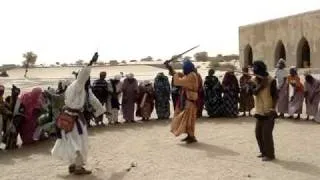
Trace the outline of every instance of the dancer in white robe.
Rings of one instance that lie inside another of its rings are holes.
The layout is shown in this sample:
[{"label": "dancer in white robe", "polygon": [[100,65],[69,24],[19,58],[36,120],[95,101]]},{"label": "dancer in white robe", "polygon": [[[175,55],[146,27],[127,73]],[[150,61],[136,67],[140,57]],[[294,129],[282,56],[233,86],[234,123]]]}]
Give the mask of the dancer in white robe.
[{"label": "dancer in white robe", "polygon": [[64,112],[68,114],[73,116],[77,116],[77,119],[72,131],[67,133],[61,129],[59,131],[60,136],[57,140],[52,150],[52,155],[57,158],[65,161],[70,164],[69,168],[69,172],[79,175],[86,174],[91,174],[91,171],[86,170],[83,166],[85,165],[87,159],[88,149],[88,137],[86,121],[83,115],[83,108],[87,99],[94,109],[94,116],[98,117],[104,113],[105,109],[96,97],[95,97],[90,88],[86,88],[87,82],[89,78],[91,70],[91,66],[87,66],[80,70],[78,74],[77,78],[67,89],[65,93],[65,105]]}]

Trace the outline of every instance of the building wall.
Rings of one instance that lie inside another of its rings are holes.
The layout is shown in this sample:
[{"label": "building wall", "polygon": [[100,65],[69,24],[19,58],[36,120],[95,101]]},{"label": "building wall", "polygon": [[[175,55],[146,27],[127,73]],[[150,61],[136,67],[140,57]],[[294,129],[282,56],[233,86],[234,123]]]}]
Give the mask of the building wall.
[{"label": "building wall", "polygon": [[270,70],[274,68],[275,62],[275,53],[277,44],[280,39],[283,43],[286,51],[286,60],[288,66],[298,66],[297,61],[297,53],[298,47],[300,40],[304,37],[308,41],[310,49],[310,56],[311,68],[320,68],[320,10],[278,19],[255,24],[244,26],[239,27],[239,44],[240,60],[241,66],[248,65],[244,58],[244,51],[247,45],[250,45],[252,47],[253,55],[253,61],[258,60],[264,60],[268,66]]}]

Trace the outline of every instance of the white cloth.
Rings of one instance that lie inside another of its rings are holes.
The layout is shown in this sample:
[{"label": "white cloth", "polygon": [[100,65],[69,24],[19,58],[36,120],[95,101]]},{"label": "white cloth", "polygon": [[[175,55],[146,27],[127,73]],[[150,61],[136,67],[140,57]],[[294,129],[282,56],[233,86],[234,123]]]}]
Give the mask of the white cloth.
[{"label": "white cloth", "polygon": [[288,75],[288,72],[284,69],[276,69],[275,76],[276,74],[277,88],[280,89],[285,81],[284,82],[284,77],[285,79]]},{"label": "white cloth", "polygon": [[[81,155],[84,164],[87,160],[88,148],[88,137],[87,128],[85,124],[84,125],[81,120],[79,122],[81,126],[83,134],[79,134],[78,129],[75,122],[74,129],[70,132],[66,134],[64,130],[61,130],[61,139],[57,139],[53,148],[51,152],[53,156],[57,158],[68,162],[71,164],[75,164],[77,159],[77,150]],[[86,99],[85,83],[89,78],[91,70],[91,67],[85,67],[81,69],[76,80],[68,87],[65,93],[65,103],[68,108],[75,109],[83,109]],[[105,109],[89,88],[89,102],[95,110],[94,114],[96,118],[101,115],[105,112]]]},{"label": "white cloth", "polygon": [[79,134],[77,127],[75,123],[73,130],[70,132],[66,134],[64,130],[61,131],[61,139],[57,139],[53,148],[51,152],[53,156],[57,158],[67,162],[70,164],[75,164],[76,162],[77,154],[77,150],[81,155],[83,160],[83,164],[85,164],[87,160],[88,148],[88,138],[87,127],[80,121],[79,120],[82,130],[82,135]]},{"label": "white cloth", "polygon": [[115,108],[114,107],[111,111],[111,115],[110,120],[111,123],[115,123],[118,122],[118,118],[119,110]]}]

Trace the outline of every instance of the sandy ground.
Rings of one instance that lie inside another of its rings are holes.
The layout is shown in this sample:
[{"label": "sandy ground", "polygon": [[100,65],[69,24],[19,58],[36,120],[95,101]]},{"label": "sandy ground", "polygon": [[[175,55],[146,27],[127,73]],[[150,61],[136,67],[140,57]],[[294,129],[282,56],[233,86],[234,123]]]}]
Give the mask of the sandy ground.
[{"label": "sandy ground", "polygon": [[[279,120],[275,127],[274,134],[277,160],[273,162],[263,162],[255,156],[258,154],[254,133],[255,120],[251,118],[241,118],[237,119],[202,119],[197,121],[196,130],[199,143],[186,145],[178,141],[183,137],[175,138],[169,131],[170,125],[168,121],[154,121],[141,124],[125,124],[117,126],[98,127],[90,130],[90,153],[87,167],[93,170],[93,174],[85,177],[72,176],[68,174],[66,164],[58,160],[53,159],[50,154],[54,141],[47,141],[28,147],[9,152],[0,152],[0,179],[48,180],[53,179],[126,180],[144,179],[149,180],[205,179],[216,180],[268,179],[295,180],[315,180],[320,178],[320,160],[319,151],[320,147],[319,136],[319,125],[311,122],[284,120]],[[130,167],[132,162],[138,165],[129,171],[125,170]]]}]

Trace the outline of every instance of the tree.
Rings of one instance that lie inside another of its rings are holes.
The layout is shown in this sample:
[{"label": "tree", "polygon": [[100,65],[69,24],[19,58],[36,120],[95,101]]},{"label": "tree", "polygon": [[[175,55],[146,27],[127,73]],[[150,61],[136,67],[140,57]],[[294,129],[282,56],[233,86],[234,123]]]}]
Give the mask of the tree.
[{"label": "tree", "polygon": [[56,62],[56,65],[59,66],[60,64],[60,62]]},{"label": "tree", "polygon": [[208,53],[206,52],[199,52],[195,54],[194,53],[194,57],[196,61],[200,61],[203,62],[208,61],[209,57],[208,58]]},{"label": "tree", "polygon": [[164,60],[160,59],[157,59],[158,60],[155,60],[159,62]]},{"label": "tree", "polygon": [[68,67],[68,64],[66,63],[61,64],[62,67]]},{"label": "tree", "polygon": [[117,60],[110,60],[110,66],[115,66],[119,64]]},{"label": "tree", "polygon": [[123,64],[127,64],[126,60],[122,60],[121,63]]},{"label": "tree", "polygon": [[153,61],[153,58],[151,56],[147,56],[149,57],[143,58],[140,60],[143,62],[148,62]]},{"label": "tree", "polygon": [[77,66],[78,65],[83,65],[84,64],[84,60],[79,60],[75,62]]},{"label": "tree", "polygon": [[24,62],[23,60],[23,65],[26,69],[24,77],[28,76],[27,75],[28,69],[30,65],[34,65],[36,62],[38,56],[34,53],[32,51],[28,51],[30,52],[27,52],[23,54],[23,58],[25,58]]}]

